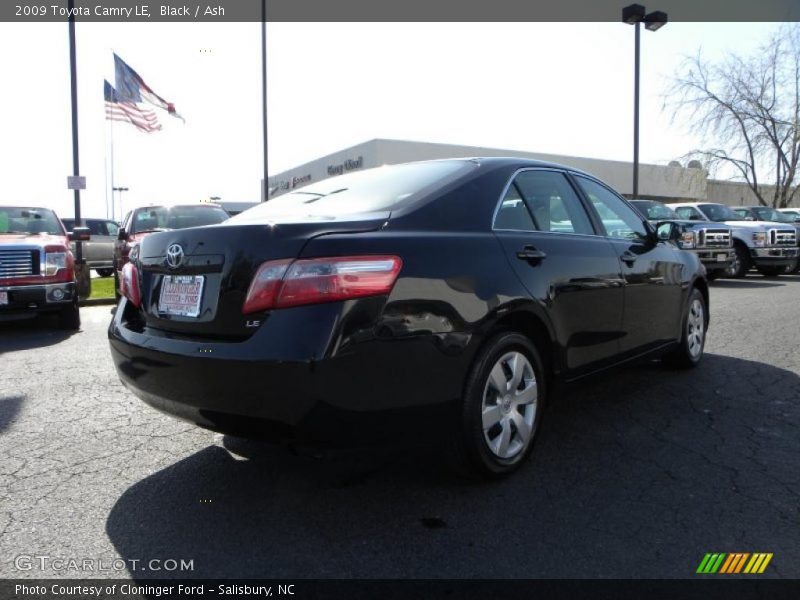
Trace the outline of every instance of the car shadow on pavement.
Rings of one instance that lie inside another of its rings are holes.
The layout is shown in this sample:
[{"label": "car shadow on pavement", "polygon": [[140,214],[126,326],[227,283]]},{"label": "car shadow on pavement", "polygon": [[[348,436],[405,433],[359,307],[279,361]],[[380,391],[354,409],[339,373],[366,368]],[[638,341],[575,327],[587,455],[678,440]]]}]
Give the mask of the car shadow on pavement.
[{"label": "car shadow on pavement", "polygon": [[21,320],[0,322],[0,355],[5,352],[25,350],[58,344],[78,332],[59,329],[58,317],[54,315],[40,315],[34,318]]},{"label": "car shadow on pavement", "polygon": [[192,572],[131,571],[135,579],[155,577],[388,578],[691,577],[705,552],[724,550],[775,552],[771,576],[800,577],[800,550],[796,542],[797,499],[800,494],[796,450],[800,405],[800,378],[797,373],[752,361],[707,353],[700,369],[672,372],[656,362],[619,370],[565,388],[548,410],[532,458],[510,478],[491,483],[470,483],[451,473],[432,448],[361,451],[320,458],[292,454],[263,444],[225,438],[135,483],[117,500],[106,521],[106,532],[121,557],[128,560],[193,560]]},{"label": "car shadow on pavement", "polygon": [[6,430],[14,421],[25,399],[24,395],[18,396],[0,396],[0,433]]}]

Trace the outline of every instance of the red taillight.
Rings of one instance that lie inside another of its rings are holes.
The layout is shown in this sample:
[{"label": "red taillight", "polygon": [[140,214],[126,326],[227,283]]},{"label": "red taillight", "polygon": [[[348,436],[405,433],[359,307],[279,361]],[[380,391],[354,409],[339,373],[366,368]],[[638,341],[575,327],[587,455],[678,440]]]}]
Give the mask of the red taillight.
[{"label": "red taillight", "polygon": [[395,256],[352,256],[313,259],[268,261],[260,266],[250,286],[243,308],[243,313],[247,314],[264,310],[336,301],[368,296],[387,294],[391,291],[402,265],[402,260]]},{"label": "red taillight", "polygon": [[139,282],[138,271],[132,263],[128,262],[123,266],[120,281],[120,293],[133,303],[138,308],[141,304],[141,299],[139,287]]}]

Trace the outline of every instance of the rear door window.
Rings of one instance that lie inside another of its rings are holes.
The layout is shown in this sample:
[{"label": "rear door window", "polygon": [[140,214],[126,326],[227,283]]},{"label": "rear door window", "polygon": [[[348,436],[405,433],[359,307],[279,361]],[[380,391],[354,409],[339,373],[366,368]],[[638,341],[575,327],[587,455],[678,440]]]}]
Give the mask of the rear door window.
[{"label": "rear door window", "polygon": [[117,237],[119,229],[119,227],[116,222],[110,221],[106,221],[105,224],[107,235],[114,237]]},{"label": "rear door window", "polygon": [[559,233],[574,233],[590,235],[595,233],[588,216],[577,195],[564,175],[560,172],[541,170],[530,170],[518,174],[514,183],[530,212],[537,230]]},{"label": "rear door window", "polygon": [[536,229],[535,225],[516,184],[512,182],[506,194],[501,203],[496,215],[494,223],[494,229],[501,230],[509,230],[532,231]]},{"label": "rear door window", "polygon": [[89,228],[91,236],[105,236],[106,234],[105,229],[102,221],[94,220],[87,220],[85,225]]}]

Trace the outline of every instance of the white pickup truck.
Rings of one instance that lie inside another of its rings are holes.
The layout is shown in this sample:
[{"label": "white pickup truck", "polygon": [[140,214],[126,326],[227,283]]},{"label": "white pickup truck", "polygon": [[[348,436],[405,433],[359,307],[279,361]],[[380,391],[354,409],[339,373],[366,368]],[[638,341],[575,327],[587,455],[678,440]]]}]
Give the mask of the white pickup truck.
[{"label": "white pickup truck", "polygon": [[713,203],[677,203],[669,205],[682,219],[723,223],[731,228],[734,240],[734,259],[727,271],[726,275],[730,277],[744,277],[753,265],[762,275],[772,277],[780,275],[789,267],[793,266],[798,256],[798,237],[795,228],[782,223],[774,222],[744,220],[726,205]]}]

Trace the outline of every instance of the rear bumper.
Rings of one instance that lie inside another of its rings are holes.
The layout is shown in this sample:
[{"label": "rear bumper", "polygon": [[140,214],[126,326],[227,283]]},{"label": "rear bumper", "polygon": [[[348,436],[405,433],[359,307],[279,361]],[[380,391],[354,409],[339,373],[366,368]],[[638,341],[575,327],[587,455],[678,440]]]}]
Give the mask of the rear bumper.
[{"label": "rear bumper", "polygon": [[[436,334],[400,340],[373,339],[349,345],[347,351],[331,353],[327,348],[332,332],[319,327],[317,338],[306,329],[305,350],[286,345],[285,359],[278,358],[283,336],[269,335],[279,328],[268,321],[248,340],[236,342],[203,342],[171,338],[152,330],[134,331],[123,323],[126,299],[122,300],[109,329],[109,339],[113,361],[123,384],[146,403],[158,410],[215,431],[278,441],[294,441],[343,445],[379,442],[390,437],[424,435],[433,431],[437,416],[448,412],[460,395],[469,358],[465,343],[455,348]],[[308,312],[298,308],[283,312],[296,311],[297,322],[308,321]]]},{"label": "rear bumper", "polygon": [[6,304],[0,304],[0,321],[22,319],[32,317],[39,313],[56,312],[69,305],[75,301],[75,283],[70,281],[65,283],[16,286],[0,285],[0,292],[7,294],[8,300]]}]

